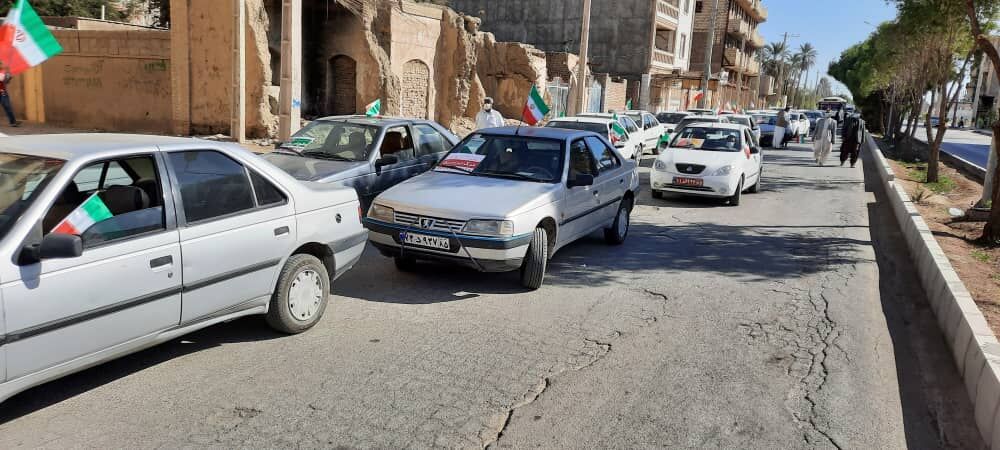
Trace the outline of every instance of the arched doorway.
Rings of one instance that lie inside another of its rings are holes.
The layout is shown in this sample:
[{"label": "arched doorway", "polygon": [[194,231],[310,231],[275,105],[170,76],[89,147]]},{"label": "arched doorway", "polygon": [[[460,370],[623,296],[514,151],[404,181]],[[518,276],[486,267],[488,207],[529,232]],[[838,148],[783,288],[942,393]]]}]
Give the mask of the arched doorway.
[{"label": "arched doorway", "polygon": [[404,64],[403,70],[401,96],[401,111],[402,117],[428,119],[428,101],[430,81],[430,74],[428,66],[423,62],[419,60],[412,60]]},{"label": "arched doorway", "polygon": [[343,55],[338,55],[330,59],[329,65],[331,85],[328,91],[327,110],[333,115],[346,115],[358,113],[357,108],[357,69],[356,62],[350,57]]}]

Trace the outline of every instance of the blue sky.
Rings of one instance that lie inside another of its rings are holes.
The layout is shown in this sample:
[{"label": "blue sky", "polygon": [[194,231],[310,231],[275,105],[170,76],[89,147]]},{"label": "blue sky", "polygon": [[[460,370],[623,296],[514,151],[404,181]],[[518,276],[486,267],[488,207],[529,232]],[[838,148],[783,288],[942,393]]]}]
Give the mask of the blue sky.
[{"label": "blue sky", "polygon": [[[811,42],[818,50],[817,63],[810,76],[810,84],[814,83],[817,71],[825,75],[829,63],[838,58],[841,52],[852,45],[862,41],[875,29],[867,23],[876,24],[895,18],[895,6],[882,0],[836,0],[825,2],[814,0],[763,0],[769,14],[768,20],[760,26],[760,32],[767,42],[781,41],[783,33],[798,34],[800,37],[789,37],[790,48],[797,49],[802,43]],[[840,83],[834,82],[834,91],[840,88],[846,91]]]}]

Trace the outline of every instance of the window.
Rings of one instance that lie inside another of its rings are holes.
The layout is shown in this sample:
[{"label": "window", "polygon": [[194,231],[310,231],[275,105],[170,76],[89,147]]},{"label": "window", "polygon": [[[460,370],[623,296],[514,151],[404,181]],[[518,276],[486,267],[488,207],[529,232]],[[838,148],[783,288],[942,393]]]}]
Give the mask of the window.
[{"label": "window", "polygon": [[251,181],[252,182],[258,206],[271,206],[285,203],[287,199],[281,191],[265,178],[253,170],[249,170]]},{"label": "window", "polygon": [[414,160],[416,156],[413,145],[413,141],[408,129],[404,126],[390,128],[385,132],[380,149],[380,157],[391,155],[396,156],[400,162]]},{"label": "window", "polygon": [[697,13],[701,13],[703,10],[703,1],[699,0],[697,0],[695,4],[695,12]]},{"label": "window", "polygon": [[570,167],[568,179],[575,180],[578,175],[591,175],[595,177],[599,174],[597,164],[591,152],[588,148],[585,142],[581,139],[573,142],[570,148]]},{"label": "window", "polygon": [[689,14],[690,12],[690,0],[684,0],[684,10],[685,14]]},{"label": "window", "polygon": [[440,153],[450,150],[450,145],[443,135],[437,130],[430,125],[422,124],[414,124],[413,127],[417,143],[416,151],[418,156],[422,156]]},{"label": "window", "polygon": [[687,42],[687,35],[682,33],[680,36],[679,47],[677,51],[681,59],[686,58]]},{"label": "window", "polygon": [[522,136],[509,136],[482,134],[473,134],[467,138],[444,157],[442,161],[434,168],[437,172],[470,174],[476,176],[513,179],[521,181],[554,183],[561,181],[565,157],[564,140],[534,138]]},{"label": "window", "polygon": [[43,219],[43,230],[47,233],[55,232],[81,235],[85,248],[166,228],[162,195],[154,156],[140,156],[122,159],[98,162],[81,169],[64,189]]},{"label": "window", "polygon": [[204,150],[206,151],[189,151],[169,153],[169,160],[176,174],[183,205],[183,209],[187,222],[196,222],[220,217],[255,208],[254,197],[246,171],[242,165],[220,152]]},{"label": "window", "polygon": [[604,173],[619,167],[621,164],[617,157],[615,156],[614,151],[599,139],[591,136],[584,138],[590,151],[597,163],[599,169],[599,173]]},{"label": "window", "polygon": [[368,150],[380,130],[375,126],[325,120],[316,120],[307,125],[290,138],[288,142],[281,144],[281,148],[297,152],[305,156],[320,159],[359,161],[367,161]]}]

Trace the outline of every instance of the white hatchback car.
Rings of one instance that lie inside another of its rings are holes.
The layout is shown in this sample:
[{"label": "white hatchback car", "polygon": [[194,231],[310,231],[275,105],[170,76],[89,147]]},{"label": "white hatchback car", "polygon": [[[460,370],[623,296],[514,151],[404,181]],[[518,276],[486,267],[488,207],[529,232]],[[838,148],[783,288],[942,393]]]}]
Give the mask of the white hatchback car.
[{"label": "white hatchback car", "polygon": [[696,123],[685,128],[674,137],[669,147],[660,153],[651,172],[652,197],[661,199],[665,192],[702,196],[726,198],[731,206],[739,206],[743,191],[754,193],[760,189],[762,170],[762,153],[748,127],[736,124],[718,123]]}]

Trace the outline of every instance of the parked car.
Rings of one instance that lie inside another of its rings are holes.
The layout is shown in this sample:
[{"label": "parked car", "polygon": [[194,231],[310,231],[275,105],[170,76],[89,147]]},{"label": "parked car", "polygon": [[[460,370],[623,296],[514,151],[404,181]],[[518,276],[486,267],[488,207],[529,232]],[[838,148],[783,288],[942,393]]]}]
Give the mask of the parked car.
[{"label": "parked car", "polygon": [[742,125],[721,123],[698,123],[685,128],[674,137],[669,148],[657,157],[650,178],[653,198],[662,198],[665,192],[711,197],[726,198],[731,206],[740,205],[743,191],[758,192],[761,184],[762,164],[762,149],[754,142],[749,128]]},{"label": "parked car", "polygon": [[398,268],[409,271],[419,259],[442,260],[466,265],[485,272],[520,271],[520,281],[526,288],[537,289],[542,285],[548,261],[562,247],[597,230],[602,230],[608,244],[621,244],[626,238],[638,183],[637,163],[620,154],[601,133],[553,128],[524,128],[507,127],[478,131],[465,138],[433,171],[404,182],[380,195],[370,209],[366,222],[372,243],[383,255],[394,258]]},{"label": "parked car", "polygon": [[620,125],[627,131],[629,138],[630,146],[635,145],[637,152],[633,157],[638,160],[645,151],[646,145],[643,136],[643,131],[638,123],[630,117],[624,114],[606,113],[581,113],[578,117],[590,117],[606,119],[612,119],[617,116]]},{"label": "parked car", "polygon": [[805,114],[809,121],[810,127],[810,132],[816,129],[815,128],[817,120],[823,118],[824,114],[820,111],[812,110],[810,111],[806,111],[802,114]]},{"label": "parked car", "polygon": [[[590,131],[604,136],[624,155],[630,159],[637,159],[641,156],[642,146],[641,137],[638,131],[634,133],[626,131],[624,136],[620,136],[612,130],[613,118],[609,115],[606,117],[581,116],[575,117],[563,117],[549,121],[545,127],[573,130]],[[621,122],[621,126],[625,129],[625,124]]]},{"label": "parked car", "polygon": [[314,120],[263,158],[300,180],[334,184],[355,188],[365,211],[375,196],[398,183],[429,170],[460,140],[440,124],[428,120],[357,116],[338,116]]},{"label": "parked car", "polygon": [[0,172],[5,192],[1,200],[0,232],[2,309],[0,319],[0,401],[33,386],[224,321],[252,314],[264,314],[270,326],[284,333],[299,333],[314,326],[325,311],[331,283],[358,262],[367,241],[354,191],[329,185],[302,183],[258,157],[235,145],[183,138],[105,134],[74,135],[41,135],[6,138],[0,148]]},{"label": "parked car", "polygon": [[774,128],[775,128],[777,121],[777,115],[772,113],[759,113],[753,115],[754,119],[758,126],[760,131],[758,146],[763,147],[773,147]]},{"label": "parked car", "polygon": [[693,108],[688,108],[686,112],[693,115],[717,115],[717,111],[713,109]]},{"label": "parked car", "polygon": [[666,133],[665,128],[657,119],[654,115],[646,111],[636,110],[629,110],[622,112],[635,121],[639,125],[643,138],[643,149],[652,149],[655,153],[662,136]]},{"label": "parked car", "polygon": [[741,114],[731,114],[726,116],[729,122],[746,126],[750,129],[755,140],[759,147],[760,138],[761,136],[760,129],[753,117],[754,116]]},{"label": "parked car", "polygon": [[662,112],[657,114],[657,118],[660,123],[664,125],[665,129],[664,137],[661,140],[653,154],[659,154],[659,151],[664,148],[669,144],[671,138],[675,132],[676,127],[679,122],[691,114],[684,112]]},{"label": "parked car", "polygon": [[675,135],[691,124],[698,123],[729,123],[727,116],[707,115],[691,115],[681,120],[676,126],[675,131]]}]

